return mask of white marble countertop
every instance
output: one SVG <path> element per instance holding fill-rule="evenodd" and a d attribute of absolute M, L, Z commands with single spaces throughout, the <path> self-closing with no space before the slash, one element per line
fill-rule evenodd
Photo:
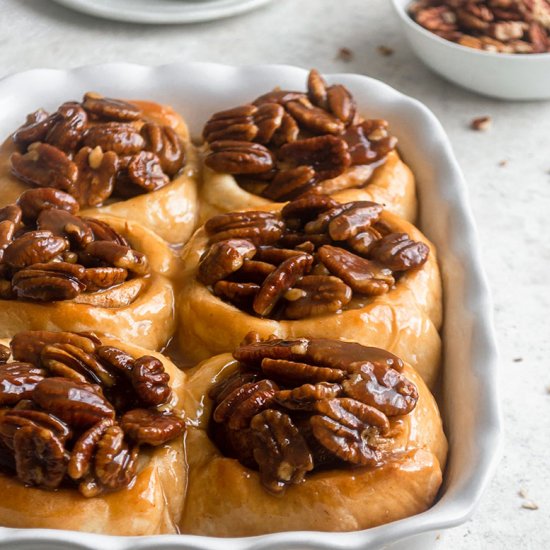
<path fill-rule="evenodd" d="M 501 390 L 506 431 L 504 453 L 498 472 L 474 517 L 464 525 L 443 534 L 437 547 L 455 550 L 509 549 L 538 550 L 550 548 L 550 318 L 550 102 L 510 103 L 487 99 L 459 89 L 435 76 L 416 59 L 405 42 L 387 0 L 276 0 L 265 8 L 237 18 L 193 26 L 150 26 L 121 24 L 83 16 L 44 0 L 0 0 L 0 76 L 34 67 L 69 67 L 109 61 L 127 61 L 154 65 L 180 60 L 243 64 L 265 62 L 294 64 L 330 72 L 358 72 L 380 79 L 427 104 L 440 119 L 449 134 L 469 184 L 471 198 L 482 241 L 485 263 L 494 293 L 496 322 L 501 348 Z M 471 118 L 489 114 L 494 122 L 488 133 L 469 130 Z M 342 46 L 351 49 L 354 58 L 346 62 L 336 56 Z M 381 55 L 377 48 L 382 45 L 395 50 L 389 57 Z M 537 511 L 521 507 L 528 499 L 539 505 Z"/>

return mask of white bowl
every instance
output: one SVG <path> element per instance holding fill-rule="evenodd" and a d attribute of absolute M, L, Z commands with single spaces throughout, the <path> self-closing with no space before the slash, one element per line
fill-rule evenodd
<path fill-rule="evenodd" d="M 452 82 L 480 94 L 508 100 L 533 100 L 550 98 L 550 53 L 536 54 L 507 54 L 483 51 L 459 45 L 453 42 L 446 40 L 427 30 L 413 20 L 406 11 L 412 0 L 391 0 L 405 34 L 418 57 L 430 68 Z"/>
<path fill-rule="evenodd" d="M 366 531 L 343 533 L 289 532 L 258 537 L 229 539 L 182 535 L 172 535 L 138 538 L 113 537 L 65 531 L 0 529 L 0 548 L 71 550 L 101 548 L 106 550 L 155 549 L 261 550 L 276 548 L 339 548 L 353 550 L 427 550 L 435 543 L 437 531 L 460 524 L 470 516 L 495 467 L 500 443 L 500 417 L 497 396 L 497 356 L 492 324 L 492 306 L 480 259 L 477 237 L 462 175 L 444 130 L 433 114 L 422 104 L 373 79 L 357 75 L 327 75 L 328 81 L 346 84 L 355 96 L 363 114 L 387 119 L 399 140 L 400 151 L 417 175 L 421 209 L 421 228 L 438 248 L 445 290 L 444 373 L 440 404 L 450 445 L 450 454 L 440 498 L 428 512 Z M 198 136 L 204 123 L 212 112 L 247 101 L 279 84 L 282 88 L 303 89 L 308 75 L 305 70 L 287 66 L 265 65 L 240 68 L 198 63 L 194 64 L 176 64 L 153 68 L 127 64 L 100 65 L 67 71 L 34 70 L 14 75 L 0 81 L 0 136 L 6 135 L 24 120 L 26 114 L 41 106 L 51 110 L 64 100 L 80 98 L 85 91 L 92 90 L 117 97 L 147 98 L 172 104 L 187 119 L 193 135 Z"/>

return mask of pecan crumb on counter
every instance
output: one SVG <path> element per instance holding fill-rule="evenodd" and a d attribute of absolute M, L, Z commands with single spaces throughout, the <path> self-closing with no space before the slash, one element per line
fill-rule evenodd
<path fill-rule="evenodd" d="M 396 51 L 392 48 L 384 45 L 380 45 L 377 49 L 377 50 L 381 56 L 387 57 L 392 56 L 395 52 Z"/>
<path fill-rule="evenodd" d="M 349 48 L 345 47 L 341 47 L 338 51 L 336 58 L 344 62 L 348 62 L 352 61 L 354 56 L 353 51 Z"/>
<path fill-rule="evenodd" d="M 471 129 L 478 131 L 486 131 L 490 129 L 492 125 L 492 118 L 489 116 L 483 116 L 481 117 L 477 117 L 472 120 L 470 124 Z"/>

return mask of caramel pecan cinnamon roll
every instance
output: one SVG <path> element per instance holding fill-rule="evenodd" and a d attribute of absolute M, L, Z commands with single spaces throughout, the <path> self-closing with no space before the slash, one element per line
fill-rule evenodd
<path fill-rule="evenodd" d="M 81 102 L 72 101 L 64 103 L 51 115 L 42 109 L 28 115 L 27 120 L 0 148 L 0 181 L 3 191 L 0 205 L 15 202 L 26 189 L 52 187 L 71 195 L 87 216 L 112 215 L 140 223 L 171 243 L 180 244 L 188 239 L 194 229 L 197 211 L 197 160 L 184 120 L 169 107 L 146 101 L 126 101 L 104 97 L 95 93 L 87 93 Z"/>
<path fill-rule="evenodd" d="M 176 259 L 166 243 L 154 233 L 136 223 L 109 216 L 88 217 L 79 213 L 79 205 L 72 195 L 55 188 L 27 189 L 16 203 L 0 209 L 0 337 L 9 337 L 22 330 L 60 329 L 65 330 L 96 330 L 159 350 L 171 337 L 175 329 L 173 288 L 169 279 L 176 267 Z"/>
<path fill-rule="evenodd" d="M 399 156 L 396 149 L 397 139 L 389 131 L 387 120 L 366 119 L 362 116 L 350 91 L 340 84 L 328 85 L 317 71 L 312 70 L 309 75 L 306 93 L 276 90 L 255 99 L 252 103 L 215 113 L 204 127 L 204 183 L 201 193 L 201 216 L 204 221 L 213 215 L 234 210 L 258 208 L 295 199 L 307 193 L 329 194 L 339 202 L 355 200 L 367 200 L 382 203 L 391 211 L 413 222 L 416 214 L 415 182 L 412 173 Z"/>
<path fill-rule="evenodd" d="M 76 333 L 70 332 L 29 331 L 16 334 L 12 340 L 3 340 L 0 347 L 3 353 L 0 368 L 0 483 L 2 494 L 10 496 L 0 502 L 0 525 L 12 527 L 58 528 L 124 535 L 141 535 L 170 532 L 176 532 L 182 509 L 182 495 L 186 486 L 185 458 L 183 444 L 185 425 L 182 408 L 183 375 L 167 358 L 159 354 L 89 332 Z"/>
<path fill-rule="evenodd" d="M 433 503 L 441 482 L 446 459 L 447 444 L 436 402 L 419 375 L 399 358 L 384 350 L 331 339 L 302 338 L 261 340 L 257 333 L 251 333 L 233 353 L 217 356 L 204 362 L 191 373 L 186 388 L 186 414 L 189 420 L 188 443 L 189 482 L 181 528 L 186 533 L 219 536 L 244 536 L 295 530 L 349 531 L 365 529 L 420 513 Z"/>
<path fill-rule="evenodd" d="M 385 210 L 377 203 L 358 201 L 340 204 L 328 195 L 306 195 L 274 211 L 248 211 L 222 214 L 211 218 L 189 243 L 185 259 L 186 265 L 178 307 L 180 316 L 179 335 L 182 350 L 196 360 L 233 349 L 250 329 L 265 337 L 273 333 L 280 337 L 309 336 L 353 339 L 363 344 L 379 346 L 396 353 L 417 368 L 429 385 L 435 381 L 440 355 L 441 285 L 435 250 L 415 227 Z"/>

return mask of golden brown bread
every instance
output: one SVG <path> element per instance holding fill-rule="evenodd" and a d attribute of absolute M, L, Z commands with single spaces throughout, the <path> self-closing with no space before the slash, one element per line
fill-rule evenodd
<path fill-rule="evenodd" d="M 358 200 L 364 200 L 377 202 L 386 206 L 387 210 L 409 221 L 414 222 L 416 218 L 417 204 L 414 176 L 408 166 L 402 161 L 397 152 L 393 151 L 388 156 L 384 163 L 380 167 L 376 168 L 366 187 L 350 189 L 338 192 L 331 196 L 340 203 Z M 201 223 L 205 222 L 208 218 L 221 213 L 239 210 L 261 209 L 276 204 L 269 200 L 241 189 L 233 175 L 216 172 L 205 166 L 203 170 L 203 183 L 199 194 Z M 367 166 L 358 166 L 348 169 L 334 180 L 341 180 L 356 179 L 358 183 L 365 179 L 365 171 L 370 175 L 371 168 Z M 207 151 L 202 150 L 201 157 L 206 157 Z"/>
<path fill-rule="evenodd" d="M 129 241 L 133 248 L 146 254 L 151 270 L 150 275 L 130 280 L 112 289 L 82 295 L 78 299 L 48 303 L 40 303 L 15 300 L 0 300 L 0 337 L 10 337 L 23 330 L 40 330 L 97 331 L 115 336 L 128 343 L 138 344 L 151 349 L 161 349 L 175 332 L 174 290 L 170 279 L 177 271 L 178 262 L 171 249 L 157 234 L 133 221 L 124 221 L 119 217 L 95 216 L 108 223 Z M 79 303 L 83 295 L 89 303 Z"/>
<path fill-rule="evenodd" d="M 74 530 L 115 535 L 150 535 L 177 532 L 177 526 L 182 510 L 182 497 L 186 488 L 186 469 L 183 436 L 176 440 L 148 451 L 135 482 L 129 488 L 92 498 L 86 498 L 75 489 L 60 489 L 54 492 L 26 486 L 12 476 L 0 474 L 0 493 L 7 498 L 0 499 L 0 525 L 15 528 L 46 528 Z M 104 344 L 118 347 L 133 356 L 152 355 L 159 359 L 170 376 L 170 383 L 173 394 L 171 403 L 176 410 L 181 410 L 185 380 L 185 375 L 165 356 L 119 340 L 101 337 Z M 1 344 L 8 345 L 10 340 L 0 340 Z"/>
<path fill-rule="evenodd" d="M 252 316 L 223 301 L 211 293 L 209 289 L 196 278 L 199 261 L 207 246 L 207 237 L 203 228 L 199 229 L 188 244 L 184 253 L 185 267 L 181 277 L 182 289 L 177 300 L 179 320 L 177 331 L 177 336 L 182 353 L 192 361 L 203 360 L 212 355 L 233 350 L 250 330 L 257 331 L 264 338 L 272 334 L 284 339 L 299 336 L 337 338 L 386 349 L 394 353 L 417 369 L 428 385 L 432 387 L 437 377 L 441 351 L 441 341 L 438 333 L 442 320 L 441 283 L 435 248 L 413 225 L 384 210 L 380 219 L 389 223 L 394 230 L 408 233 L 411 239 L 424 242 L 430 246 L 430 254 L 428 260 L 421 268 L 405 273 L 397 283 L 395 288 L 385 294 L 373 297 L 364 307 L 346 310 L 341 313 L 324 315 L 298 320 L 284 320 L 280 321 Z"/>
<path fill-rule="evenodd" d="M 396 430 L 399 434 L 392 445 L 392 458 L 379 468 L 357 468 L 350 470 L 327 470 L 308 475 L 302 484 L 288 487 L 284 495 L 272 496 L 262 486 L 257 472 L 244 467 L 237 460 L 225 457 L 211 441 L 206 431 L 212 408 L 212 401 L 206 397 L 209 387 L 235 370 L 237 365 L 228 353 L 205 361 L 190 372 L 185 391 L 185 410 L 190 425 L 187 436 L 189 483 L 181 526 L 181 532 L 214 536 L 248 536 L 290 530 L 347 531 L 365 529 L 423 512 L 432 504 L 441 483 L 447 450 L 447 443 L 435 400 L 418 374 L 408 365 L 402 373 L 418 387 L 419 399 L 416 407 L 410 414 L 392 421 L 401 425 Z"/>
<path fill-rule="evenodd" d="M 185 166 L 179 175 L 167 185 L 158 190 L 124 200 L 111 200 L 101 207 L 84 209 L 79 213 L 84 216 L 111 215 L 138 222 L 156 233 L 171 244 L 181 244 L 186 242 L 194 230 L 198 213 L 198 161 L 196 151 L 190 140 L 188 129 L 183 119 L 170 107 L 147 101 L 131 101 L 142 109 L 144 119 L 174 128 L 184 143 L 186 158 Z M 0 186 L 3 191 L 0 201 L 0 207 L 16 202 L 18 198 L 29 186 L 11 175 L 9 158 L 16 149 L 13 139 L 9 137 L 0 148 Z"/>

